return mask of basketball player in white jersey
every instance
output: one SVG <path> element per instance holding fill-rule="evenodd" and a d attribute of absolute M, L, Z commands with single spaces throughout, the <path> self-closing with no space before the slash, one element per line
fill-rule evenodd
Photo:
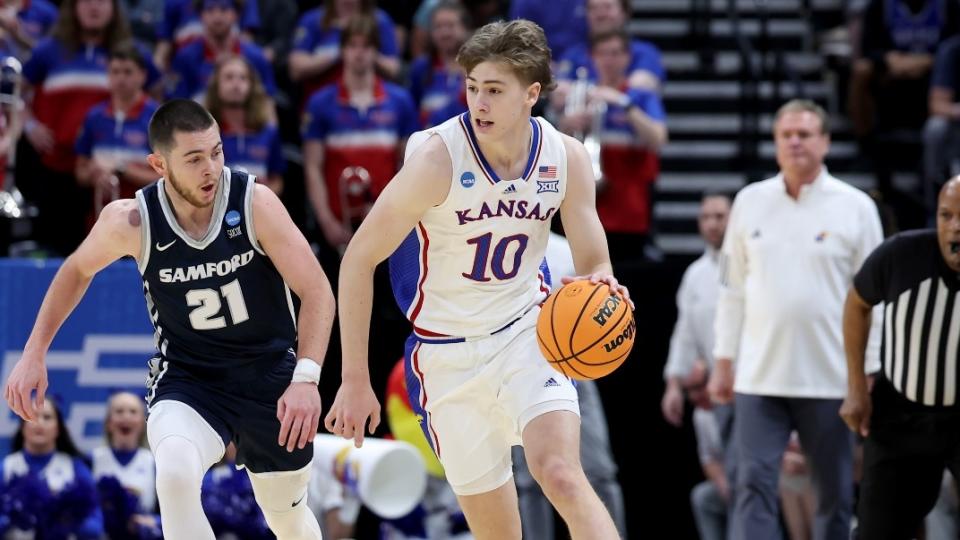
<path fill-rule="evenodd" d="M 618 538 L 613 521 L 585 477 L 579 461 L 579 410 L 574 386 L 550 367 L 537 348 L 535 326 L 538 312 L 549 291 L 549 275 L 542 269 L 551 218 L 559 211 L 581 277 L 608 284 L 615 293 L 629 300 L 628 291 L 613 278 L 604 236 L 595 208 L 595 187 L 585 147 L 530 113 L 542 90 L 551 90 L 550 54 L 541 28 L 526 20 L 486 24 L 461 49 L 457 60 L 465 70 L 469 112 L 410 138 L 407 162 L 385 189 L 347 249 L 341 266 L 339 303 L 343 356 L 342 385 L 325 422 L 328 429 L 361 445 L 368 420 L 371 434 L 380 422 L 380 408 L 370 384 L 367 361 L 373 273 L 376 265 L 389 256 L 395 296 L 415 328 L 407 347 L 407 385 L 425 432 L 442 463 L 476 539 L 521 538 L 516 488 L 511 473 L 511 447 L 522 443 L 532 474 L 566 522 L 574 539 Z"/>

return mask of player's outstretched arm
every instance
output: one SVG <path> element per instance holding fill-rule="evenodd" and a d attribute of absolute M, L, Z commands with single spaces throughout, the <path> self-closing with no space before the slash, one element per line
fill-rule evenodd
<path fill-rule="evenodd" d="M 575 267 L 579 276 L 562 278 L 563 284 L 582 279 L 588 279 L 595 283 L 603 282 L 608 284 L 612 292 L 628 301 L 633 308 L 628 289 L 617 281 L 613 274 L 605 235 L 596 210 L 596 188 L 590 160 L 582 143 L 571 137 L 563 135 L 567 158 L 567 184 L 565 196 L 560 208 L 562 222 L 574 259 Z"/>
<path fill-rule="evenodd" d="M 265 185 L 255 183 L 253 201 L 253 222 L 258 241 L 286 283 L 301 300 L 297 324 L 298 342 L 297 358 L 322 363 L 327 351 L 335 310 L 335 301 L 330 284 L 307 241 L 292 220 L 277 196 Z M 295 448 L 304 448 L 315 437 L 321 416 L 321 403 L 316 384 L 312 382 L 292 382 L 278 401 L 277 418 L 281 423 L 278 444 L 291 451 Z"/>
<path fill-rule="evenodd" d="M 10 374 L 4 389 L 4 397 L 12 410 L 18 415 L 28 421 L 34 420 L 42 408 L 47 382 L 45 355 L 57 331 L 82 298 L 94 275 L 114 261 L 127 255 L 139 258 L 141 217 L 136 201 L 131 198 L 112 202 L 104 208 L 91 232 L 75 252 L 66 259 L 53 279 L 44 299 L 22 356 Z M 35 397 L 30 396 L 36 390 Z"/>
<path fill-rule="evenodd" d="M 334 434 L 353 439 L 358 447 L 362 444 L 367 419 L 370 418 L 369 431 L 373 433 L 380 421 L 380 408 L 370 384 L 367 361 L 370 317 L 373 297 L 373 277 L 376 266 L 392 254 L 430 208 L 441 204 L 447 198 L 452 174 L 452 164 L 446 148 L 439 136 L 432 136 L 417 149 L 383 191 L 349 244 L 341 264 L 339 284 L 339 310 L 343 360 L 342 383 L 334 403 L 325 419 L 326 428 Z"/>

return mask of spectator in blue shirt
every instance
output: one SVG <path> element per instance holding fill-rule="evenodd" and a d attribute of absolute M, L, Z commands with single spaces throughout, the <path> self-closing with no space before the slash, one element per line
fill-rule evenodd
<path fill-rule="evenodd" d="M 651 43 L 642 40 L 632 39 L 629 47 L 630 59 L 627 69 L 627 83 L 630 88 L 658 91 L 666 77 L 659 49 Z M 625 30 L 629 12 L 626 0 L 587 0 L 587 18 L 590 37 Z M 586 68 L 591 81 L 597 80 L 597 72 L 591 58 L 589 43 L 586 39 L 583 43 L 571 46 L 560 60 L 559 76 L 562 82 L 577 78 L 577 72 L 580 67 Z M 565 85 L 561 84 L 560 92 Z"/>
<path fill-rule="evenodd" d="M 271 122 L 270 109 L 271 104 L 257 73 L 242 56 L 226 57 L 218 63 L 206 95 L 206 107 L 220 126 L 225 164 L 232 169 L 242 170 L 252 175 L 272 189 L 275 193 L 280 194 L 283 188 L 283 173 L 286 167 L 277 126 Z"/>
<path fill-rule="evenodd" d="M 204 0 L 200 14 L 204 30 L 203 38 L 183 47 L 173 60 L 170 84 L 174 87 L 170 97 L 202 100 L 214 69 L 215 63 L 222 57 L 232 55 L 242 55 L 252 64 L 259 74 L 269 96 L 277 93 L 272 70 L 260 47 L 239 37 L 233 30 L 239 13 L 237 0 Z M 271 102 L 271 115 L 273 107 Z"/>
<path fill-rule="evenodd" d="M 146 157 L 150 152 L 148 141 L 148 123 L 158 104 L 146 95 L 142 89 L 146 74 L 146 57 L 136 48 L 128 44 L 114 49 L 110 54 L 107 75 L 110 98 L 92 108 L 85 119 L 76 143 L 77 160 L 75 174 L 79 184 L 94 187 L 96 192 L 106 195 L 116 190 L 115 195 L 120 198 L 132 198 L 136 190 L 157 180 L 157 175 L 146 162 Z"/>
<path fill-rule="evenodd" d="M 289 58 L 290 80 L 303 85 L 303 96 L 307 98 L 320 88 L 339 79 L 342 71 L 341 56 L 341 33 L 352 18 L 359 17 L 370 17 L 375 20 L 378 45 L 376 59 L 376 68 L 379 73 L 391 79 L 396 77 L 400 69 L 399 50 L 396 40 L 393 22 L 387 14 L 376 7 L 374 0 L 325 0 L 323 7 L 307 11 L 299 20 L 295 34 L 293 48 Z"/>
<path fill-rule="evenodd" d="M 370 18 L 354 18 L 343 31 L 341 38 L 344 60 L 344 75 L 341 81 L 318 90 L 308 101 L 302 125 L 305 185 L 316 219 L 330 248 L 346 244 L 350 236 L 350 221 L 357 225 L 368 207 L 397 172 L 407 137 L 417 129 L 413 103 L 406 89 L 376 77 L 374 67 L 378 36 L 375 22 Z M 350 171 L 363 169 L 369 177 L 368 193 L 356 198 L 340 187 L 351 178 Z"/>
<path fill-rule="evenodd" d="M 205 3 L 203 0 L 160 0 L 164 2 L 162 15 L 156 26 L 157 42 L 154 53 L 154 62 L 164 69 L 168 66 L 171 57 L 188 44 L 202 39 L 204 33 L 200 15 Z M 260 20 L 257 0 L 237 0 L 236 4 L 238 13 L 240 13 L 239 29 L 235 26 L 233 30 L 242 32 L 246 38 L 251 39 L 254 33 L 260 26 Z"/>
<path fill-rule="evenodd" d="M 410 70 L 410 86 L 411 94 L 418 109 L 420 123 L 424 128 L 437 125 L 456 115 L 467 111 L 463 70 L 456 61 L 458 51 L 467 38 L 469 25 L 467 12 L 460 3 L 454 0 L 444 0 L 432 11 L 430 27 L 430 42 L 427 53 L 414 61 Z"/>

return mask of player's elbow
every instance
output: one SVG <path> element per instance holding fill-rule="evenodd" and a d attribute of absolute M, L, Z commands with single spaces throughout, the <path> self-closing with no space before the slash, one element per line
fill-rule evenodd
<path fill-rule="evenodd" d="M 96 270 L 88 267 L 84 262 L 85 257 L 79 249 L 72 253 L 65 259 L 58 272 L 58 274 L 62 275 L 73 282 L 82 282 L 92 280 L 96 273 Z"/>

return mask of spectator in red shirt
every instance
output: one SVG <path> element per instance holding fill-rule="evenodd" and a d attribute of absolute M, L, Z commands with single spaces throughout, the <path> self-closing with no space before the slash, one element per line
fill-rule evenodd
<path fill-rule="evenodd" d="M 84 224 L 91 207 L 91 197 L 88 189 L 78 186 L 73 174 L 76 160 L 75 145 L 79 129 L 88 111 L 95 105 L 109 98 L 107 79 L 108 52 L 117 45 L 132 38 L 129 28 L 116 0 L 64 0 L 61 5 L 59 17 L 50 37 L 41 41 L 23 68 L 28 106 L 24 131 L 30 145 L 21 145 L 22 156 L 18 158 L 18 186 L 40 211 L 33 233 L 40 243 L 61 255 L 67 255 L 80 244 L 86 231 Z"/>

